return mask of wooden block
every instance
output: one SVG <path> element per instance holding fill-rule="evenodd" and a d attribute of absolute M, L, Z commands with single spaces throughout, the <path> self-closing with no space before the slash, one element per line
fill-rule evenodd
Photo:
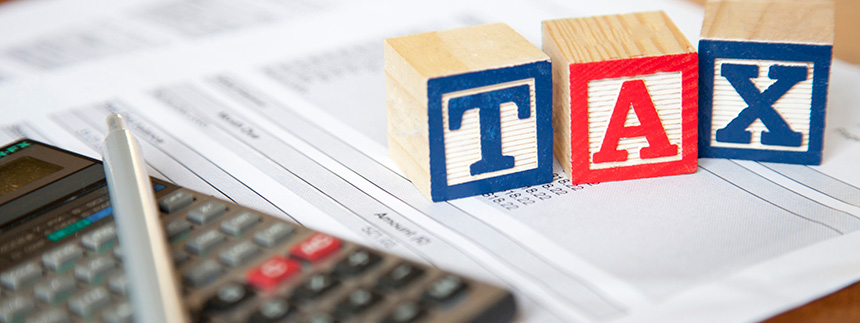
<path fill-rule="evenodd" d="M 489 24 L 385 39 L 384 46 L 388 124 L 388 139 L 390 156 L 422 193 L 433 201 L 441 201 L 550 182 L 552 178 L 551 69 L 549 57 L 505 24 Z"/>
<path fill-rule="evenodd" d="M 543 49 L 551 56 L 554 88 L 553 121 L 555 134 L 554 143 L 555 154 L 573 183 L 577 184 L 693 173 L 697 168 L 697 101 L 698 59 L 694 49 L 667 16 L 661 12 L 642 13 L 544 21 L 542 25 Z"/>
<path fill-rule="evenodd" d="M 828 84 L 834 34 L 834 4 L 832 0 L 718 0 L 708 2 L 699 46 L 700 54 L 700 98 L 699 107 L 700 157 L 714 157 L 815 165 L 821 164 Z"/>

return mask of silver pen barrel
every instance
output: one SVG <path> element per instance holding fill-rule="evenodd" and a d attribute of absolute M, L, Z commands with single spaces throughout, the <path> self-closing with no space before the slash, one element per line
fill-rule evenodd
<path fill-rule="evenodd" d="M 118 114 L 111 114 L 107 119 L 109 131 L 105 139 L 103 150 L 105 172 L 126 274 L 130 285 L 129 296 L 134 309 L 135 322 L 183 322 L 187 320 L 181 299 L 173 265 L 155 201 L 151 182 L 147 173 L 139 144 L 127 129 L 122 116 Z"/>

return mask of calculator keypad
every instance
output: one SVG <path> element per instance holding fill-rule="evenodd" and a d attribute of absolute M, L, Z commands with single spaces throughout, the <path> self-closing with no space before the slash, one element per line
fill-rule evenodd
<path fill-rule="evenodd" d="M 29 262 L 0 274 L 0 282 L 5 287 L 13 290 L 17 290 L 41 278 L 42 274 L 42 269 L 36 262 Z"/>
<path fill-rule="evenodd" d="M 106 288 L 102 287 L 96 287 L 79 293 L 69 298 L 68 303 L 69 310 L 83 318 L 90 318 L 94 316 L 94 314 L 110 305 L 110 295 Z"/>
<path fill-rule="evenodd" d="M 190 205 L 193 201 L 193 195 L 189 192 L 185 190 L 177 190 L 158 201 L 158 205 L 161 211 L 168 214 L 173 213 L 185 207 Z"/>
<path fill-rule="evenodd" d="M 42 261 L 45 267 L 57 272 L 63 272 L 70 268 L 77 260 L 83 257 L 83 251 L 77 244 L 67 244 L 43 254 Z"/>
<path fill-rule="evenodd" d="M 10 298 L 0 302 L 0 321 L 5 322 L 11 322 L 20 320 L 35 310 L 35 303 L 33 299 L 22 296 L 16 295 Z"/>
<path fill-rule="evenodd" d="M 157 200 L 186 307 L 195 321 L 234 322 L 352 322 L 375 321 L 395 322 L 471 320 L 498 302 L 513 302 L 510 294 L 497 288 L 413 263 L 385 253 L 371 250 L 326 234 L 312 231 L 258 212 L 167 184 L 158 184 Z M 56 227 L 81 225 L 80 217 L 89 217 L 92 223 L 86 223 L 74 233 L 55 234 L 56 246 L 0 273 L 0 322 L 130 322 L 134 310 L 128 301 L 129 279 L 123 272 L 123 252 L 119 245 L 113 221 L 104 214 L 110 214 L 109 203 L 102 194 L 86 203 L 106 208 L 79 213 L 79 217 L 61 217 Z"/>
<path fill-rule="evenodd" d="M 70 320 L 69 313 L 63 309 L 59 308 L 53 308 L 49 310 L 37 314 L 27 320 L 28 323 L 56 323 L 69 322 Z"/>
<path fill-rule="evenodd" d="M 289 302 L 284 299 L 279 298 L 275 298 L 266 301 L 262 304 L 259 307 L 249 318 L 248 322 L 258 322 L 262 323 L 275 322 L 279 322 L 284 320 L 291 316 L 295 311 L 295 307 Z"/>
<path fill-rule="evenodd" d="M 70 275 L 66 275 L 62 276 L 56 276 L 46 280 L 38 284 L 34 287 L 35 296 L 48 304 L 53 304 L 57 303 L 62 299 L 66 297 L 75 289 L 76 285 L 74 278 Z"/>
<path fill-rule="evenodd" d="M 116 241 L 117 238 L 115 226 L 104 226 L 90 232 L 82 237 L 81 241 L 82 245 L 90 250 L 96 251 L 101 250 L 105 247 Z"/>
<path fill-rule="evenodd" d="M 341 242 L 339 239 L 320 233 L 315 233 L 310 236 L 293 247 L 290 252 L 292 256 L 309 262 L 315 262 L 324 258 L 336 252 L 341 246 Z"/>
<path fill-rule="evenodd" d="M 253 212 L 243 212 L 221 223 L 221 229 L 223 232 L 233 236 L 239 236 L 255 226 L 260 220 L 260 216 Z"/>
<path fill-rule="evenodd" d="M 246 278 L 248 282 L 259 289 L 266 290 L 272 289 L 286 279 L 301 271 L 301 266 L 298 262 L 279 256 L 274 256 L 249 272 Z"/>
<path fill-rule="evenodd" d="M 221 202 L 213 200 L 210 200 L 196 207 L 189 211 L 187 218 L 191 221 L 197 224 L 206 224 L 216 219 L 225 214 L 227 209 L 225 204 Z"/>
<path fill-rule="evenodd" d="M 202 256 L 207 254 L 216 247 L 224 242 L 226 238 L 221 232 L 211 229 L 193 237 L 186 245 L 186 249 L 190 252 Z"/>
<path fill-rule="evenodd" d="M 201 287 L 213 281 L 221 275 L 224 270 L 218 262 L 212 259 L 208 259 L 197 265 L 184 273 L 183 272 L 184 283 L 193 287 Z"/>

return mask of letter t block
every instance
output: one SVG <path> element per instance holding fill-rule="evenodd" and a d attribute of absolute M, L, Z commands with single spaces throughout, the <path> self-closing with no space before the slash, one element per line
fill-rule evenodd
<path fill-rule="evenodd" d="M 822 157 L 827 91 L 834 36 L 834 4 L 831 0 L 775 1 L 714 0 L 708 2 L 699 46 L 700 54 L 700 157 L 714 157 L 813 165 L 820 165 Z"/>
<path fill-rule="evenodd" d="M 692 173 L 697 169 L 697 101 L 698 59 L 694 49 L 668 17 L 662 12 L 642 13 L 544 21 L 542 25 L 544 51 L 551 57 L 554 88 L 553 97 L 554 150 L 557 158 L 573 184 L 622 180 Z"/>
<path fill-rule="evenodd" d="M 545 183 L 552 181 L 551 66 L 548 56 L 505 24 L 489 24 L 386 39 L 384 44 L 389 153 L 394 161 L 425 196 L 435 202 Z"/>

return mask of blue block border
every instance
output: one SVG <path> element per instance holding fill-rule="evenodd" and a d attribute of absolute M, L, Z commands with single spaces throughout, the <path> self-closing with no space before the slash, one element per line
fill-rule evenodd
<path fill-rule="evenodd" d="M 829 76 L 832 57 L 832 45 L 823 45 L 767 43 L 713 40 L 702 39 L 699 43 L 699 157 L 729 158 L 811 165 L 821 164 Z M 711 147 L 712 96 L 714 85 L 714 65 L 717 58 L 803 62 L 814 62 L 809 143 L 807 152 L 794 152 L 757 149 Z"/>
<path fill-rule="evenodd" d="M 552 85 L 551 64 L 548 60 L 527 64 L 430 79 L 427 84 L 428 102 L 429 136 L 431 196 L 433 201 L 442 201 L 546 183 L 552 181 L 552 156 L 553 136 L 551 119 L 552 115 Z M 451 186 L 447 185 L 447 174 L 444 150 L 444 136 L 442 112 L 442 95 L 447 93 L 531 78 L 535 79 L 535 108 L 538 167 L 534 169 Z"/>

